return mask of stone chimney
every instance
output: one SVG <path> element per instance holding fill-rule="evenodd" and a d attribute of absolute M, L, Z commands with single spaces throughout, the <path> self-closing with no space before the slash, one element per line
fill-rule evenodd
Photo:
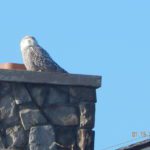
<path fill-rule="evenodd" d="M 96 94 L 96 88 L 100 87 L 101 83 L 101 77 L 97 76 L 81 75 L 39 72 L 7 70 L 2 70 L 1 68 L 0 73 L 0 150 L 94 150 L 94 131 L 92 130 L 94 126 Z"/>

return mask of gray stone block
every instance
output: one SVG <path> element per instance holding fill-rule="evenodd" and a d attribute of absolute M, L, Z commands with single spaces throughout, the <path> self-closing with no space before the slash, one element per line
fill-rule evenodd
<path fill-rule="evenodd" d="M 6 129 L 6 137 L 7 145 L 10 147 L 20 148 L 24 148 L 28 141 L 27 138 L 25 131 L 21 126 L 17 126 L 13 127 Z"/>
<path fill-rule="evenodd" d="M 69 101 L 69 88 L 64 86 L 49 86 L 47 96 L 47 100 L 46 98 L 45 105 L 43 106 L 48 106 L 52 104 L 61 104 L 68 103 Z"/>
<path fill-rule="evenodd" d="M 79 129 L 78 132 L 78 139 L 77 137 L 78 140 L 77 141 L 79 149 L 80 150 L 94 150 L 94 135 L 95 135 L 94 131 L 90 130 L 83 129 Z"/>
<path fill-rule="evenodd" d="M 44 117 L 41 113 L 40 110 L 36 109 L 35 110 L 29 109 L 23 109 L 25 110 L 21 110 L 20 113 L 21 122 L 25 130 L 29 130 L 32 126 L 39 125 L 47 123 L 46 119 Z"/>
<path fill-rule="evenodd" d="M 17 110 L 15 101 L 14 101 L 12 96 L 11 93 L 7 93 L 7 95 L 3 96 L 0 101 L 0 120 L 3 126 L 8 127 L 6 126 L 14 125 L 19 123 L 19 116 Z"/>
<path fill-rule="evenodd" d="M 79 107 L 80 109 L 80 127 L 83 128 L 91 128 L 91 130 L 94 126 L 95 118 L 95 104 L 91 103 L 80 103 Z"/>
<path fill-rule="evenodd" d="M 14 83 L 13 86 L 13 91 L 15 99 L 16 104 L 22 104 L 31 102 L 32 100 L 27 90 L 24 85 L 20 83 L 21 84 L 17 83 Z"/>
<path fill-rule="evenodd" d="M 12 88 L 11 85 L 13 84 L 9 82 L 0 82 L 0 96 L 2 97 L 6 95 L 11 92 Z"/>
<path fill-rule="evenodd" d="M 28 90 L 29 90 L 31 95 L 33 99 L 33 101 L 34 101 L 39 105 L 37 106 L 42 106 L 45 100 L 47 100 L 48 90 L 47 85 L 37 84 L 31 84 L 27 86 Z"/>
<path fill-rule="evenodd" d="M 30 129 L 29 140 L 30 150 L 57 150 L 55 144 L 54 145 L 55 141 L 55 133 L 53 127 L 50 125 L 46 125 L 44 126 L 39 126 L 33 127 Z"/>
<path fill-rule="evenodd" d="M 4 148 L 5 148 L 1 135 L 0 137 L 0 150 Z"/>
<path fill-rule="evenodd" d="M 77 110 L 76 107 L 68 106 L 58 105 L 54 105 L 50 107 L 45 109 L 45 112 L 50 121 L 55 125 L 68 126 L 74 126 L 79 124 L 79 118 L 77 114 Z"/>
<path fill-rule="evenodd" d="M 77 132 L 76 128 L 72 128 L 62 127 L 57 127 L 56 129 L 55 127 L 56 138 L 56 142 L 59 143 L 59 144 L 64 146 L 65 147 L 71 147 L 71 145 L 75 147 L 76 145 L 76 140 Z"/>
<path fill-rule="evenodd" d="M 64 86 L 56 86 L 48 85 L 36 84 L 32 84 L 28 86 L 28 90 L 29 89 L 32 96 L 32 97 L 37 104 L 41 107 L 42 106 L 46 107 L 52 104 L 57 104 L 57 103 L 61 104 L 68 103 L 69 101 L 69 88 L 68 88 Z"/>
<path fill-rule="evenodd" d="M 73 87 L 74 86 L 70 87 L 70 102 L 73 103 L 78 103 L 83 101 L 88 102 L 96 102 L 96 90 L 95 88 L 85 87 L 77 87 L 75 86 Z"/>

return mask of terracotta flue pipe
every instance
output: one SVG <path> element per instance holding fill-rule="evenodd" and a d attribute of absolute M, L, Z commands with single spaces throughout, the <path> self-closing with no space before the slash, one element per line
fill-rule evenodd
<path fill-rule="evenodd" d="M 10 63 L 4 63 L 0 64 L 0 69 L 14 70 L 26 70 L 25 65 L 24 64 Z"/>

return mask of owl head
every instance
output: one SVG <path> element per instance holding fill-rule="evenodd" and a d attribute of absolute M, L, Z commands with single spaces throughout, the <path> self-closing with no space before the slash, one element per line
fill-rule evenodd
<path fill-rule="evenodd" d="M 36 40 L 33 36 L 26 36 L 21 40 L 20 44 L 21 50 L 23 50 L 28 47 L 33 46 L 39 45 L 38 44 L 38 42 Z"/>

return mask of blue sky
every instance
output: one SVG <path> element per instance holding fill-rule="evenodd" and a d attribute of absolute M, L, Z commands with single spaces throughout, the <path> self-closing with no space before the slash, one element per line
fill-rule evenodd
<path fill-rule="evenodd" d="M 13 62 L 22 63 L 21 52 L 20 53 L 19 43 L 21 38 L 26 35 L 33 35 L 37 38 L 39 42 L 59 64 L 71 73 L 98 75 L 102 75 L 103 77 L 102 88 L 97 90 L 97 99 L 96 122 L 96 135 L 95 150 L 103 150 L 104 148 L 128 141 L 133 140 L 131 133 L 134 131 L 140 132 L 145 131 L 150 132 L 149 108 L 150 102 L 150 96 L 149 92 L 150 86 L 150 21 L 150 0 L 74 0 L 54 0 L 56 1 L 48 0 L 39 1 L 35 0 L 28 0 L 24 1 L 16 0 L 11 1 L 6 0 L 0 2 L 0 62 Z M 136 140 L 129 143 L 125 143 L 125 145 L 136 142 Z M 117 147 L 111 147 L 112 150 Z"/>

